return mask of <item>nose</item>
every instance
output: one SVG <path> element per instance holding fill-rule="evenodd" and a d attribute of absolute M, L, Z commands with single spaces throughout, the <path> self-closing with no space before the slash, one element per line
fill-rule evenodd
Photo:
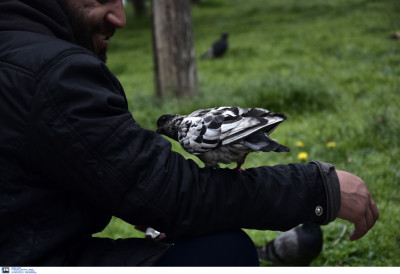
<path fill-rule="evenodd" d="M 126 23 L 126 18 L 124 10 L 124 8 L 122 0 L 115 0 L 113 1 L 108 1 L 107 4 L 109 7 L 108 11 L 105 16 L 105 20 L 117 28 L 121 28 L 125 27 Z"/>

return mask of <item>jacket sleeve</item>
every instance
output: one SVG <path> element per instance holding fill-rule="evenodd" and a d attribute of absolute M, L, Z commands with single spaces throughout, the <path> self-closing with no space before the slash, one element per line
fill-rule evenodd
<path fill-rule="evenodd" d="M 32 138 L 32 160 L 39 170 L 53 181 L 55 187 L 60 188 L 76 200 L 89 204 L 99 210 L 118 217 L 132 224 L 147 225 L 175 237 L 187 237 L 226 229 L 243 228 L 286 230 L 306 221 L 311 221 L 321 224 L 327 223 L 336 217 L 340 194 L 334 168 L 328 168 L 329 172 L 322 172 L 323 163 L 295 164 L 253 168 L 241 173 L 234 170 L 222 169 L 199 168 L 195 162 L 185 159 L 179 154 L 172 151 L 170 142 L 152 131 L 141 128 L 135 121 L 128 109 L 125 96 L 119 83 L 102 62 L 87 54 L 76 52 L 58 57 L 37 76 L 39 82 L 31 108 L 32 114 L 31 132 Z M 327 201 L 335 200 L 334 209 Z"/>

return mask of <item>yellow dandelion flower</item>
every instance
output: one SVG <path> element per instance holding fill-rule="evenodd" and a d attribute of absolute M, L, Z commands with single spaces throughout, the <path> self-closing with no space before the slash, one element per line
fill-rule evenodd
<path fill-rule="evenodd" d="M 304 146 L 304 143 L 301 141 L 297 141 L 296 143 L 296 147 L 301 148 L 305 147 Z"/>
<path fill-rule="evenodd" d="M 332 148 L 336 147 L 336 143 L 332 141 L 331 141 L 326 144 L 327 148 Z"/>
<path fill-rule="evenodd" d="M 307 160 L 308 156 L 309 155 L 305 152 L 300 152 L 297 157 L 298 159 L 303 161 Z"/>

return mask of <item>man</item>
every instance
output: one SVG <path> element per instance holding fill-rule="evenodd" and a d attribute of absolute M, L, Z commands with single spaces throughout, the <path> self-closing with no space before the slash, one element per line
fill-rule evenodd
<path fill-rule="evenodd" d="M 254 246 L 239 228 L 287 230 L 301 223 L 310 222 L 326 224 L 338 217 L 356 224 L 350 239 L 355 240 L 366 234 L 378 219 L 378 210 L 364 182 L 355 175 L 342 171 L 336 171 L 331 165 L 315 161 L 305 165 L 297 164 L 254 168 L 240 174 L 233 170 L 200 168 L 194 163 L 171 151 L 169 142 L 154 132 L 141 128 L 132 117 L 121 85 L 104 64 L 109 40 L 115 29 L 125 27 L 125 17 L 121 0 L 2 0 L 0 6 L 0 218 L 7 221 L 0 227 L 0 265 L 251 265 L 257 264 Z M 166 233 L 168 242 L 139 239 L 114 240 L 92 238 L 91 234 L 103 230 L 112 216 L 116 216 L 132 224 L 149 226 Z"/>

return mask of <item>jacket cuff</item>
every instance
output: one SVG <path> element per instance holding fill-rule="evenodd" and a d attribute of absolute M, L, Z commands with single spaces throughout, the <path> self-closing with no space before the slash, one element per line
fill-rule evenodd
<path fill-rule="evenodd" d="M 325 225 L 335 220 L 338 213 L 340 209 L 341 203 L 341 194 L 339 180 L 335 168 L 332 164 L 326 163 L 319 161 L 314 160 L 310 162 L 317 165 L 321 174 L 325 188 L 326 195 L 327 201 L 327 207 L 326 218 L 322 225 Z M 316 210 L 316 214 L 318 214 L 317 209 Z"/>

